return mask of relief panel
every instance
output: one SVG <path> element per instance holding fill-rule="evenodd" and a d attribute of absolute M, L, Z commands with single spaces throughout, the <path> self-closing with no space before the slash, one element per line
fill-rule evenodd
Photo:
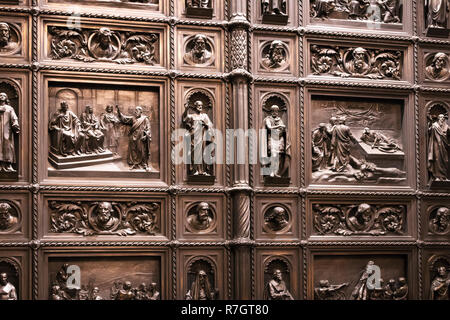
<path fill-rule="evenodd" d="M 45 7 L 49 7 L 57 9 L 65 8 L 69 5 L 76 9 L 76 12 L 82 12 L 87 11 L 91 13 L 94 12 L 98 12 L 105 13 L 105 8 L 110 10 L 115 8 L 123 11 L 124 9 L 135 15 L 163 14 L 166 10 L 165 1 L 159 0 L 100 0 L 102 1 L 94 0 L 39 0 L 40 4 Z"/>
<path fill-rule="evenodd" d="M 175 1 L 175 10 L 176 16 L 184 18 L 206 21 L 211 20 L 224 20 L 224 14 L 225 2 L 216 0 L 181 0 L 179 1 Z"/>
<path fill-rule="evenodd" d="M 340 199 L 322 199 L 313 197 L 308 199 L 307 204 L 308 215 L 307 216 L 307 232 L 310 240 L 361 240 L 364 238 L 370 238 L 374 240 L 387 241 L 397 239 L 414 241 L 415 237 L 415 223 L 416 209 L 414 201 L 410 201 L 390 199 L 390 202 L 385 199 L 365 199 L 354 197 L 354 201 L 344 201 Z"/>
<path fill-rule="evenodd" d="M 311 145 L 311 152 L 306 158 L 307 169 L 312 171 L 310 183 L 333 185 L 357 184 L 382 186 L 389 185 L 394 187 L 407 186 L 413 173 L 407 170 L 412 163 L 413 148 L 411 130 L 410 100 L 407 96 L 395 95 L 381 99 L 370 96 L 362 96 L 358 93 L 353 93 L 351 97 L 342 93 L 337 93 L 332 96 L 322 92 L 308 90 L 310 98 L 311 107 L 306 117 L 306 126 L 311 135 L 306 137 L 306 145 Z"/>
<path fill-rule="evenodd" d="M 115 69 L 122 66 L 130 68 L 147 67 L 162 69 L 167 63 L 164 45 L 167 41 L 164 28 L 150 25 L 136 24 L 132 28 L 127 24 L 112 22 L 106 27 L 103 22 L 95 24 L 92 22 L 80 21 L 79 29 L 67 24 L 67 19 L 44 19 L 43 27 L 46 38 L 42 39 L 42 59 L 48 63 L 65 65 L 71 63 L 94 67 L 104 65 Z"/>
<path fill-rule="evenodd" d="M 255 219 L 255 224 L 256 238 L 262 240 L 268 241 L 266 240 L 280 241 L 285 240 L 300 239 L 300 233 L 299 235 L 301 213 L 298 205 L 299 201 L 298 197 L 294 197 L 285 195 L 280 195 L 275 198 L 271 198 L 266 195 L 256 196 L 256 208 L 257 218 Z"/>
<path fill-rule="evenodd" d="M 322 26 L 358 29 L 363 29 L 369 32 L 381 32 L 385 31 L 390 32 L 411 32 L 411 28 L 412 2 L 403 0 L 385 0 L 381 1 L 367 0 L 309 0 L 305 2 L 305 15 L 307 18 L 307 23 L 316 27 Z"/>
<path fill-rule="evenodd" d="M 155 250 L 119 252 L 119 249 L 112 249 L 107 253 L 91 249 L 80 252 L 51 250 L 47 249 L 42 259 L 42 267 L 43 275 L 40 279 L 40 299 L 55 300 L 153 300 L 168 299 L 169 285 L 166 271 L 169 270 L 167 263 L 167 250 Z M 75 278 L 69 276 L 74 272 L 80 275 L 79 282 Z"/>
<path fill-rule="evenodd" d="M 90 241 L 107 239 L 124 240 L 168 240 L 168 220 L 167 197 L 163 195 L 133 196 L 117 196 L 112 198 L 104 195 L 99 195 L 95 197 L 91 195 L 49 195 L 42 196 L 42 210 L 43 214 L 40 225 L 45 237 L 59 239 L 80 239 Z"/>
<path fill-rule="evenodd" d="M 175 50 L 180 53 L 178 55 L 178 66 L 179 70 L 194 71 L 224 72 L 224 68 L 223 53 L 221 45 L 223 37 L 223 32 L 205 28 L 200 31 L 194 31 L 181 28 L 178 28 L 178 40 L 176 43 L 177 48 Z"/>
<path fill-rule="evenodd" d="M 275 186 L 286 187 L 298 185 L 298 153 L 299 147 L 297 144 L 299 140 L 297 127 L 298 119 L 298 113 L 295 108 L 297 107 L 297 92 L 295 88 L 284 86 L 273 87 L 267 88 L 267 86 L 257 86 L 255 89 L 255 101 L 258 101 L 256 112 L 256 122 L 254 127 L 257 131 L 258 141 L 258 151 L 259 159 L 252 159 L 258 163 L 255 165 L 257 178 L 256 185 L 261 186 Z"/>
<path fill-rule="evenodd" d="M 291 0 L 258 0 L 252 2 L 253 19 L 252 20 L 253 23 L 262 24 L 284 26 L 296 26 L 298 22 L 298 2 Z"/>
<path fill-rule="evenodd" d="M 30 143 L 30 124 L 31 119 L 30 104 L 31 98 L 27 93 L 29 89 L 28 77 L 28 73 L 24 72 L 12 72 L 8 70 L 3 70 L 0 79 L 0 120 L 1 126 L 0 133 L 2 137 L 0 141 L 0 181 L 4 183 L 21 182 L 25 183 L 30 180 L 31 154 L 29 151 Z"/>
<path fill-rule="evenodd" d="M 447 199 L 433 198 L 427 198 L 422 199 L 422 204 L 423 212 L 421 216 L 422 220 L 423 239 L 427 241 L 448 241 L 450 234 L 450 203 Z"/>
<path fill-rule="evenodd" d="M 177 272 L 179 276 L 177 283 L 178 293 L 177 299 L 182 300 L 225 300 L 229 298 L 226 290 L 227 276 L 225 270 L 226 261 L 224 249 L 219 249 L 206 247 L 201 249 L 178 249 Z"/>
<path fill-rule="evenodd" d="M 297 48 L 298 46 L 296 38 L 281 36 L 278 34 L 272 34 L 272 35 L 265 33 L 264 35 L 256 33 L 254 35 L 253 61 L 253 69 L 258 73 L 265 76 L 298 76 Z"/>
<path fill-rule="evenodd" d="M 155 182 L 165 180 L 165 167 L 161 167 L 161 160 L 165 155 L 168 137 L 161 128 L 166 128 L 167 110 L 164 106 L 164 83 L 159 81 L 143 82 L 136 78 L 96 81 L 92 78 L 76 78 L 45 77 L 44 109 L 41 114 L 42 123 L 41 128 L 41 135 L 45 138 L 46 144 L 42 144 L 42 152 L 48 152 L 48 177 L 57 178 L 70 176 L 111 179 L 111 175 L 125 179 L 149 179 Z"/>
<path fill-rule="evenodd" d="M 2 248 L 2 253 L 0 256 L 0 300 L 27 300 L 31 299 L 31 286 L 29 285 L 31 282 L 31 271 L 30 269 L 31 265 L 29 256 L 30 252 L 26 249 L 22 250 L 9 248 Z"/>
<path fill-rule="evenodd" d="M 449 274 L 450 270 L 450 258 L 449 251 L 431 247 L 427 249 L 424 255 L 423 262 L 425 270 L 423 279 L 424 283 L 423 299 L 430 300 L 450 301 L 450 278 Z"/>
<path fill-rule="evenodd" d="M 256 249 L 256 254 L 255 262 L 257 267 L 256 272 L 256 299 L 261 300 L 301 300 L 301 274 L 299 271 L 299 265 L 300 249 L 290 249 L 281 247 L 276 250 L 268 249 Z"/>
<path fill-rule="evenodd" d="M 227 216 L 226 198 L 222 195 L 198 195 L 190 193 L 189 196 L 182 195 L 178 197 L 177 227 L 177 238 L 195 241 L 200 240 L 209 240 L 222 241 L 226 239 L 225 233 Z"/>
<path fill-rule="evenodd" d="M 420 82 L 429 85 L 444 87 L 450 87 L 450 50 L 444 50 L 436 47 L 428 46 L 421 46 L 420 50 L 419 69 L 422 72 L 419 72 Z"/>
<path fill-rule="evenodd" d="M 29 63 L 30 59 L 30 25 L 29 18 L 24 15 L 19 15 L 15 16 L 3 14 L 0 17 L 0 58 L 3 63 L 10 63 L 14 64 L 21 63 Z"/>
<path fill-rule="evenodd" d="M 3 191 L 0 197 L 0 241 L 7 241 L 16 240 L 14 241 L 26 240 L 30 238 L 31 225 L 30 221 L 31 211 L 30 194 L 26 191 Z"/>
<path fill-rule="evenodd" d="M 184 184 L 199 185 L 224 185 L 224 152 L 225 144 L 220 140 L 225 138 L 225 110 L 222 98 L 224 89 L 220 83 L 212 81 L 197 82 L 193 85 L 191 81 L 186 81 L 180 80 L 177 85 L 178 89 L 176 108 L 176 120 L 175 129 L 177 130 L 175 135 L 176 141 L 175 152 L 180 165 L 176 165 L 176 171 L 177 181 Z M 217 162 L 213 164 L 212 157 L 216 157 Z M 204 143 L 197 138 L 204 137 Z M 223 149 L 219 149 L 221 145 Z"/>
<path fill-rule="evenodd" d="M 308 299 L 321 300 L 406 300 L 416 298 L 414 289 L 417 285 L 413 271 L 413 266 L 408 264 L 412 257 L 412 253 L 405 251 L 384 253 L 380 252 L 329 252 L 312 250 L 310 263 L 308 267 Z M 338 264 L 340 272 L 335 272 Z"/>

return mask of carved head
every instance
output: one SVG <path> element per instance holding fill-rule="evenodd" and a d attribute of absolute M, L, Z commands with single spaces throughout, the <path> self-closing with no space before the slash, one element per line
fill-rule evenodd
<path fill-rule="evenodd" d="M 395 288 L 396 283 L 395 279 L 390 279 L 388 283 L 388 286 L 392 288 Z"/>
<path fill-rule="evenodd" d="M 274 207 L 267 218 L 267 221 L 269 221 L 274 224 L 274 229 L 278 230 L 284 228 L 288 223 L 287 218 L 286 220 L 287 215 L 286 210 L 282 207 Z"/>
<path fill-rule="evenodd" d="M 97 295 L 100 291 L 98 287 L 94 287 L 92 291 L 93 295 Z"/>
<path fill-rule="evenodd" d="M 437 268 L 437 272 L 439 276 L 443 277 L 447 276 L 447 270 L 445 266 L 440 266 Z"/>
<path fill-rule="evenodd" d="M 88 105 L 85 107 L 86 113 L 91 114 L 93 113 L 93 107 L 89 105 Z"/>
<path fill-rule="evenodd" d="M 366 270 L 367 271 L 372 268 L 372 266 L 376 265 L 375 264 L 374 261 L 370 261 L 367 263 Z"/>
<path fill-rule="evenodd" d="M 125 281 L 123 285 L 123 289 L 128 291 L 131 290 L 132 286 L 131 282 L 129 281 Z"/>
<path fill-rule="evenodd" d="M 198 273 L 198 278 L 199 282 L 201 285 L 205 285 L 207 280 L 207 275 L 205 271 L 204 270 L 200 270 Z"/>
<path fill-rule="evenodd" d="M 340 117 L 339 116 L 338 122 L 339 124 L 344 125 L 345 125 L 346 121 L 346 117 L 344 116 Z"/>
<path fill-rule="evenodd" d="M 449 209 L 445 207 L 442 207 L 437 210 L 435 218 L 433 220 L 434 223 L 436 224 L 440 231 L 445 231 L 450 223 L 450 211 Z"/>
<path fill-rule="evenodd" d="M 143 292 L 147 291 L 147 287 L 145 283 L 141 283 L 138 288 L 140 292 L 141 291 Z"/>
<path fill-rule="evenodd" d="M 370 128 L 366 127 L 365 129 L 364 127 L 363 134 L 365 134 L 369 135 L 370 133 Z"/>
<path fill-rule="evenodd" d="M 322 133 L 323 132 L 326 130 L 326 123 L 320 123 L 319 125 L 319 129 Z"/>
<path fill-rule="evenodd" d="M 109 113 L 113 112 L 113 106 L 112 105 L 108 105 L 106 108 L 106 112 Z"/>
<path fill-rule="evenodd" d="M 437 72 L 441 70 L 445 67 L 447 58 L 448 58 L 446 54 L 444 53 L 440 52 L 436 54 L 433 59 L 432 64 Z"/>
<path fill-rule="evenodd" d="M 12 208 L 11 207 L 8 203 L 0 203 L 0 220 L 2 219 L 6 219 L 10 217 L 11 215 Z"/>
<path fill-rule="evenodd" d="M 199 113 L 201 113 L 203 109 L 203 102 L 199 100 L 194 102 L 194 106 L 195 110 Z"/>
<path fill-rule="evenodd" d="M 399 286 L 404 286 L 406 283 L 406 278 L 402 277 L 400 277 L 399 276 L 398 281 Z"/>
<path fill-rule="evenodd" d="M 11 36 L 10 31 L 10 27 L 8 23 L 1 22 L 0 25 L 0 44 L 5 45 L 9 42 Z"/>
<path fill-rule="evenodd" d="M 0 276 L 0 285 L 4 286 L 7 285 L 8 281 L 7 274 L 5 273 L 1 273 Z"/>
<path fill-rule="evenodd" d="M 330 124 L 332 125 L 336 125 L 337 123 L 337 117 L 334 117 L 334 116 L 330 118 Z"/>
<path fill-rule="evenodd" d="M 443 114 L 439 114 L 438 116 L 438 120 L 439 124 L 443 124 L 445 121 L 445 115 Z"/>
<path fill-rule="evenodd" d="M 111 203 L 107 202 L 102 202 L 98 204 L 97 209 L 97 221 L 101 224 L 105 224 L 111 220 L 112 216 L 113 209 Z"/>
<path fill-rule="evenodd" d="M 61 111 L 66 112 L 68 109 L 68 103 L 66 101 L 62 101 L 60 107 L 61 105 Z"/>
<path fill-rule="evenodd" d="M 195 54 L 199 56 L 203 55 L 206 50 L 206 43 L 207 39 L 205 35 L 201 34 L 199 34 L 194 37 L 194 45 L 193 50 Z"/>
<path fill-rule="evenodd" d="M 329 281 L 327 280 L 321 280 L 320 279 L 319 284 L 321 288 L 326 288 L 330 286 Z"/>
<path fill-rule="evenodd" d="M 353 49 L 353 56 L 355 60 L 364 60 L 367 52 L 367 50 L 361 47 L 360 47 Z"/>
<path fill-rule="evenodd" d="M 99 35 L 99 41 L 102 46 L 106 46 L 110 44 L 111 40 L 112 33 L 110 29 L 105 27 L 101 27 L 103 28 L 100 28 L 98 33 Z"/>
<path fill-rule="evenodd" d="M 198 218 L 199 222 L 204 223 L 208 221 L 209 217 L 209 213 L 210 207 L 209 209 L 209 204 L 205 202 L 201 202 L 198 206 L 198 213 L 197 220 Z"/>
<path fill-rule="evenodd" d="M 277 269 L 275 271 L 274 269 L 273 278 L 274 280 L 278 281 L 282 281 L 282 274 L 281 270 Z"/>
<path fill-rule="evenodd" d="M 142 115 L 143 111 L 142 107 L 138 106 L 135 108 L 135 114 L 136 118 L 138 118 Z"/>
<path fill-rule="evenodd" d="M 367 204 L 360 204 L 356 215 L 362 219 L 362 221 L 366 223 L 370 221 L 372 217 L 371 210 L 371 206 Z"/>
<path fill-rule="evenodd" d="M 282 42 L 278 40 L 274 40 L 271 44 L 270 46 L 269 55 L 273 63 L 280 64 L 284 59 L 285 50 Z"/>
<path fill-rule="evenodd" d="M 0 94 L 0 103 L 5 104 L 3 103 L 8 103 L 8 97 L 6 93 L 2 92 Z"/>
<path fill-rule="evenodd" d="M 279 107 L 276 105 L 272 105 L 270 109 L 272 117 L 274 117 L 275 118 L 279 116 Z"/>

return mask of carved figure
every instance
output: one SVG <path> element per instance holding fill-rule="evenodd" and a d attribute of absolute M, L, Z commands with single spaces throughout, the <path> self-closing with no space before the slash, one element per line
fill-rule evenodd
<path fill-rule="evenodd" d="M 107 231 L 112 229 L 119 222 L 117 218 L 113 216 L 113 208 L 110 202 L 102 202 L 98 204 L 96 212 L 96 219 L 95 217 L 96 226 L 102 230 Z"/>
<path fill-rule="evenodd" d="M 213 222 L 213 218 L 211 217 L 209 204 L 205 202 L 202 202 L 198 204 L 195 214 L 192 214 L 187 217 L 187 222 L 193 229 L 201 231 L 209 228 Z"/>
<path fill-rule="evenodd" d="M 445 78 L 448 76 L 449 72 L 447 64 L 449 58 L 447 54 L 441 52 L 437 52 L 434 56 L 431 62 L 431 64 L 426 67 L 426 69 L 428 76 L 435 80 L 440 80 Z"/>
<path fill-rule="evenodd" d="M 328 15 L 335 10 L 336 6 L 335 0 L 315 0 L 311 7 L 311 16 L 314 18 L 320 18 L 324 19 L 328 18 Z"/>
<path fill-rule="evenodd" d="M 369 0 L 350 0 L 349 5 L 349 18 L 354 20 L 367 18 L 366 13 L 366 11 L 370 4 Z"/>
<path fill-rule="evenodd" d="M 449 287 L 450 289 L 450 280 L 446 266 L 440 265 L 442 266 L 438 266 L 436 270 L 437 274 L 432 281 L 430 291 L 430 300 L 450 300 Z"/>
<path fill-rule="evenodd" d="M 17 296 L 15 287 L 9 282 L 8 281 L 8 277 L 6 273 L 1 273 L 0 276 L 0 300 L 17 300 Z"/>
<path fill-rule="evenodd" d="M 11 40 L 11 28 L 9 24 L 4 22 L 0 22 L 0 53 L 9 52 L 14 51 L 18 49 L 19 45 L 18 43 Z"/>
<path fill-rule="evenodd" d="M 393 139 L 386 136 L 378 132 L 372 131 L 366 127 L 363 132 L 362 137 L 361 135 L 361 140 L 368 145 L 370 145 L 373 150 L 375 148 L 381 151 L 387 153 L 393 153 L 402 149 L 399 146 Z"/>
<path fill-rule="evenodd" d="M 267 154 L 271 162 L 268 166 L 270 177 L 275 177 L 279 178 L 288 175 L 289 162 L 290 158 L 290 144 L 288 138 L 287 128 L 279 114 L 280 107 L 276 105 L 272 105 L 270 108 L 270 115 L 265 118 L 263 122 L 266 130 L 267 130 L 267 139 L 266 150 L 263 150 L 263 154 Z"/>
<path fill-rule="evenodd" d="M 192 41 L 194 46 L 189 51 L 185 53 L 184 58 L 185 62 L 192 65 L 200 64 L 204 64 L 210 61 L 212 57 L 212 53 L 208 50 L 207 45 L 207 37 L 202 34 L 197 34 Z"/>
<path fill-rule="evenodd" d="M 350 155 L 351 143 L 357 143 L 356 139 L 353 136 L 349 127 L 345 124 L 346 118 L 340 116 L 338 124 L 334 126 L 332 133 L 331 145 L 332 155 L 333 160 L 334 158 L 333 166 L 331 170 L 339 172 L 346 170 L 350 162 Z"/>
<path fill-rule="evenodd" d="M 85 137 L 85 144 L 83 152 L 89 154 L 93 152 L 98 153 L 106 152 L 103 148 L 104 142 L 104 135 L 101 129 L 101 125 L 97 117 L 94 115 L 92 106 L 87 105 L 85 109 L 80 118 L 81 126 L 82 130 L 81 131 Z"/>
<path fill-rule="evenodd" d="M 431 231 L 437 234 L 442 234 L 448 232 L 450 225 L 450 210 L 446 207 L 442 207 L 438 209 L 437 208 L 435 215 L 430 221 L 429 225 Z"/>
<path fill-rule="evenodd" d="M 428 170 L 433 181 L 444 181 L 448 180 L 448 167 L 449 163 L 448 154 L 449 143 L 448 138 L 449 138 L 450 130 L 445 117 L 444 114 L 439 114 L 437 120 L 433 123 L 431 125 L 428 131 L 429 132 L 428 139 L 428 154 L 427 156 Z"/>
<path fill-rule="evenodd" d="M 266 228 L 267 229 L 273 231 L 279 231 L 285 228 L 289 225 L 289 218 L 287 213 L 285 209 L 282 207 L 277 206 L 277 207 L 272 208 L 265 214 L 264 219 L 264 224 Z"/>
<path fill-rule="evenodd" d="M 312 170 L 315 171 L 325 169 L 329 164 L 331 156 L 330 144 L 331 142 L 329 131 L 330 133 L 332 129 L 328 130 L 326 123 L 320 123 L 318 128 L 313 131 L 312 136 L 312 158 L 313 166 Z M 333 119 L 330 121 L 330 125 L 335 121 Z"/>
<path fill-rule="evenodd" d="M 426 0 L 426 1 L 427 23 L 428 27 L 437 28 L 447 28 L 448 11 L 449 11 L 450 4 L 448 0 Z"/>
<path fill-rule="evenodd" d="M 287 4 L 287 0 L 261 0 L 262 10 L 263 14 L 280 15 L 285 15 L 287 11 L 286 12 L 287 8 L 286 6 Z"/>
<path fill-rule="evenodd" d="M 14 135 L 20 133 L 20 128 L 18 118 L 13 108 L 10 104 L 7 94 L 2 92 L 0 95 L 0 172 L 16 172 L 12 165 L 16 163 L 16 153 L 14 141 Z"/>
<path fill-rule="evenodd" d="M 106 108 L 105 113 L 101 117 L 100 121 L 101 129 L 104 133 L 105 140 L 104 141 L 104 147 L 109 150 L 111 150 L 116 156 L 118 153 L 119 139 L 118 126 L 120 123 L 120 121 L 113 111 L 113 106 L 109 104 Z"/>
<path fill-rule="evenodd" d="M 109 28 L 103 27 L 98 30 L 97 34 L 98 40 L 92 45 L 90 49 L 94 56 L 100 59 L 111 59 L 115 58 L 118 54 L 118 46 L 112 41 L 113 33 Z"/>
<path fill-rule="evenodd" d="M 348 283 L 344 283 L 339 285 L 330 285 L 329 281 L 327 280 L 320 280 L 319 283 L 319 287 L 314 289 L 315 297 L 315 299 L 320 300 L 345 300 L 345 295 L 341 290 L 349 285 Z"/>
<path fill-rule="evenodd" d="M 9 229 L 18 223 L 18 218 L 12 214 L 13 209 L 12 208 L 8 203 L 4 202 L 0 203 L 0 230 L 3 231 Z"/>
<path fill-rule="evenodd" d="M 150 151 L 151 150 L 150 145 L 152 138 L 150 121 L 148 117 L 144 115 L 142 107 L 138 106 L 135 109 L 135 116 L 125 116 L 121 113 L 120 108 L 116 106 L 120 122 L 131 127 L 128 134 L 129 138 L 128 154 L 127 161 L 131 168 L 132 169 L 143 169 L 147 171 L 150 171 L 149 163 L 151 154 Z"/>
<path fill-rule="evenodd" d="M 281 270 L 277 269 L 273 271 L 273 279 L 267 284 L 266 289 L 266 296 L 267 294 L 266 300 L 294 300 L 294 299 L 291 294 L 288 290 L 286 284 L 283 280 L 282 278 L 282 274 Z"/>
<path fill-rule="evenodd" d="M 186 5 L 187 7 L 198 8 L 210 8 L 210 0 L 188 0 L 186 1 Z"/>
<path fill-rule="evenodd" d="M 275 40 L 271 42 L 270 47 L 268 53 L 262 60 L 264 66 L 271 69 L 276 69 L 282 67 L 285 62 L 286 64 L 286 51 L 282 41 L 276 40 Z"/>
<path fill-rule="evenodd" d="M 215 300 L 215 290 L 212 289 L 207 275 L 204 270 L 199 270 L 195 280 L 191 285 L 190 290 L 186 294 L 185 300 Z"/>
<path fill-rule="evenodd" d="M 369 291 L 367 287 L 367 281 L 369 277 L 369 276 L 373 273 L 369 272 L 370 267 L 374 265 L 374 261 L 369 261 L 365 269 L 362 273 L 359 280 L 352 293 L 352 298 L 355 300 L 368 300 L 369 298 Z"/>
<path fill-rule="evenodd" d="M 189 169 L 189 175 L 196 176 L 211 176 L 213 172 L 212 167 L 206 163 L 204 157 L 203 158 L 205 148 L 212 142 L 212 138 L 214 135 L 214 131 L 213 124 L 208 115 L 203 112 L 203 102 L 199 100 L 194 103 L 193 109 L 187 102 L 184 112 L 182 116 L 182 122 L 188 131 L 186 134 L 187 136 L 185 141 L 190 141 L 190 152 L 189 156 L 190 160 Z M 191 108 L 194 113 L 188 113 Z"/>
<path fill-rule="evenodd" d="M 63 101 L 60 108 L 51 118 L 49 124 L 49 131 L 53 136 L 52 150 L 59 155 L 63 156 L 81 154 L 81 147 L 85 142 L 85 137 L 81 130 L 81 123 L 78 117 L 73 112 L 69 110 L 67 102 Z"/>

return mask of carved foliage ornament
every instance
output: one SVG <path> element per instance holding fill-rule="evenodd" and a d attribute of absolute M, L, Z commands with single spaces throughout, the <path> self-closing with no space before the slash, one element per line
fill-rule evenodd
<path fill-rule="evenodd" d="M 154 65 L 159 63 L 156 53 L 155 45 L 159 39 L 158 35 L 153 33 L 133 32 L 113 31 L 108 28 L 104 27 L 97 30 L 87 29 L 83 29 L 79 30 L 60 27 L 49 27 L 49 33 L 51 36 L 51 58 L 55 60 L 66 59 L 72 59 L 87 62 L 112 62 L 120 64 L 127 64 L 140 63 L 150 65 Z"/>
<path fill-rule="evenodd" d="M 111 202 L 72 202 L 50 201 L 48 207 L 52 210 L 51 215 L 51 232 L 56 233 L 77 233 L 85 236 L 102 235 L 115 235 L 124 236 L 140 234 L 143 235 L 155 235 L 159 230 L 160 203 L 145 203 L 129 202 L 125 203 Z"/>
<path fill-rule="evenodd" d="M 406 206 L 394 205 L 390 206 L 384 205 L 371 205 L 364 203 L 359 205 L 321 205 L 317 204 L 313 206 L 313 212 L 314 226 L 317 232 L 322 235 L 328 235 L 332 234 L 344 236 L 359 235 L 367 235 L 378 236 L 392 234 L 401 235 L 405 232 Z"/>
<path fill-rule="evenodd" d="M 9 257 L 0 257 L 0 301 L 5 300 L 19 300 L 20 294 L 18 291 L 20 281 L 21 273 L 20 263 L 16 259 Z"/>
<path fill-rule="evenodd" d="M 311 67 L 314 75 L 326 75 L 337 76 L 345 78 L 350 77 L 376 79 L 401 80 L 402 74 L 402 62 L 403 54 L 401 51 L 378 49 L 366 49 L 361 47 L 353 48 L 336 46 L 336 47 L 313 45 L 311 48 Z"/>
<path fill-rule="evenodd" d="M 379 22 L 388 23 L 400 23 L 402 20 L 402 0 L 311 0 L 311 17 L 315 18 L 328 19 L 358 20 Z"/>

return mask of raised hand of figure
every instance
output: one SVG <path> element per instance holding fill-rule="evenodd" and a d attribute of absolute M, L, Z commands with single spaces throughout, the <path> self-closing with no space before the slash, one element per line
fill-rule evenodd
<path fill-rule="evenodd" d="M 121 113 L 120 109 L 118 105 L 115 106 L 118 113 L 120 114 Z"/>

